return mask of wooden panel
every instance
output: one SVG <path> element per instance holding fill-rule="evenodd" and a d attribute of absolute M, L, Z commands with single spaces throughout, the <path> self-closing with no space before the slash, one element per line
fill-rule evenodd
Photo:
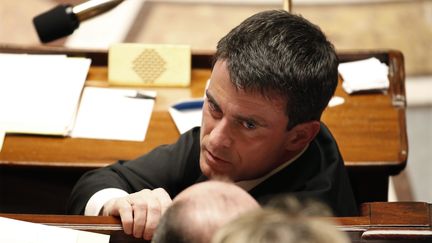
<path fill-rule="evenodd" d="M 350 238 L 352 242 L 363 242 L 386 243 L 394 242 L 401 243 L 428 242 L 432 242 L 432 236 L 431 219 L 429 213 L 430 204 L 418 202 L 398 202 L 396 203 L 370 203 L 362 205 L 363 211 L 362 215 L 358 217 L 333 217 L 327 218 L 335 223 L 339 229 L 347 234 Z M 6 217 L 26 221 L 75 229 L 110 234 L 112 243 L 123 242 L 135 242 L 138 240 L 123 233 L 120 220 L 116 217 L 100 216 L 48 215 L 20 214 L 0 214 L 0 217 Z M 398 224 L 389 223 L 395 220 L 398 221 Z M 418 215 L 427 215 L 427 217 L 418 217 Z M 405 218 L 403 222 L 397 218 Z M 377 222 L 376 218 L 381 218 Z M 386 221 L 385 225 L 381 224 Z"/>
<path fill-rule="evenodd" d="M 366 204 L 364 207 L 369 207 L 363 211 L 369 214 L 371 224 L 379 226 L 402 226 L 406 225 L 430 227 L 430 219 L 429 204 L 421 202 L 399 202 L 377 203 L 378 202 Z M 412 223 L 415 222 L 415 225 Z"/>

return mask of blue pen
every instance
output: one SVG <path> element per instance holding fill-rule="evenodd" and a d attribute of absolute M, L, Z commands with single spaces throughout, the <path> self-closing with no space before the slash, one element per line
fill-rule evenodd
<path fill-rule="evenodd" d="M 198 109 L 202 109 L 204 100 L 194 100 L 192 101 L 186 101 L 173 105 L 172 107 L 178 110 L 185 110 Z"/>

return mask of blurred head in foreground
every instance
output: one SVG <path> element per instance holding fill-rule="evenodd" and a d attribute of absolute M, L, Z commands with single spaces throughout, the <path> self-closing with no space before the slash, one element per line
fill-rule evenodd
<path fill-rule="evenodd" d="M 171 243 L 178 242 L 199 243 L 210 242 L 214 232 L 224 224 L 245 212 L 250 210 L 259 208 L 258 203 L 244 190 L 232 183 L 213 180 L 196 184 L 186 189 L 173 199 L 173 203 L 167 210 L 162 217 L 152 241 L 154 243 Z"/>
<path fill-rule="evenodd" d="M 332 222 L 321 218 L 305 217 L 293 217 L 286 214 L 281 211 L 273 209 L 263 209 L 245 214 L 221 227 L 215 234 L 211 243 L 348 243 L 350 242 L 347 236 L 333 225 Z"/>

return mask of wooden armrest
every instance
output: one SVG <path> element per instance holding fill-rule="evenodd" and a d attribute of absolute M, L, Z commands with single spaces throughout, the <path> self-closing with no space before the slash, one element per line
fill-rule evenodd
<path fill-rule="evenodd" d="M 399 240 L 426 241 L 430 242 L 432 239 L 432 231 L 427 229 L 423 230 L 415 229 L 409 230 L 411 229 L 372 229 L 364 232 L 361 236 L 361 240 Z"/>

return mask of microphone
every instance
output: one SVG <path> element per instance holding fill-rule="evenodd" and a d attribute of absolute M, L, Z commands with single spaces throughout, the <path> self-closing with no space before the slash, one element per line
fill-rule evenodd
<path fill-rule="evenodd" d="M 68 4 L 62 4 L 33 18 L 33 23 L 41 42 L 46 43 L 71 34 L 78 28 L 81 22 L 100 14 L 110 10 L 125 0 L 90 0 L 75 6 Z"/>

